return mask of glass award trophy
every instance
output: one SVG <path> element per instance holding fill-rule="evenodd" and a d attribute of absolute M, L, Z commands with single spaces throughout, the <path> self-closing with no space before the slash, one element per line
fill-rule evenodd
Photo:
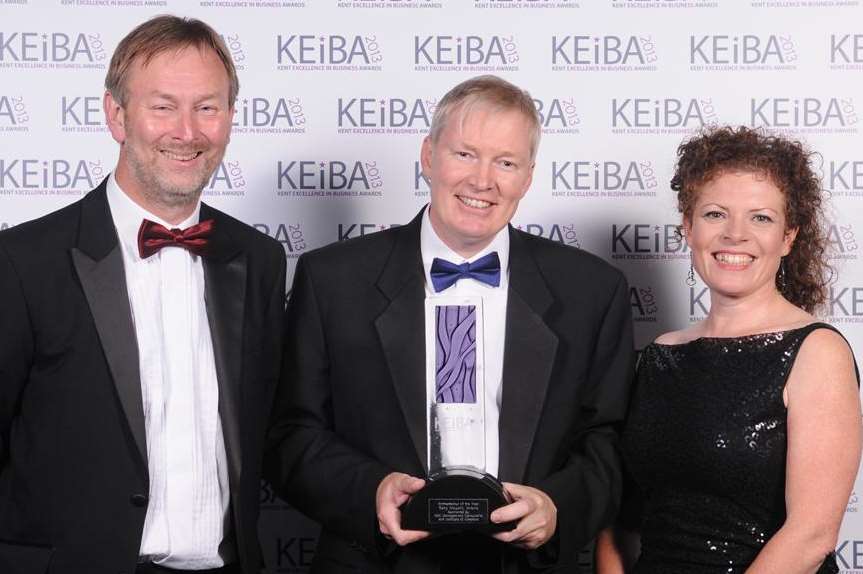
<path fill-rule="evenodd" d="M 485 472 L 485 417 L 482 321 L 482 300 L 478 297 L 440 297 L 427 298 L 425 319 L 426 333 L 427 449 L 429 474 L 425 487 L 411 498 L 402 508 L 402 527 L 411 530 L 424 530 L 439 533 L 471 530 L 492 533 L 512 529 L 515 524 L 493 524 L 488 517 L 495 509 L 510 503 L 511 499 L 497 478 Z"/>

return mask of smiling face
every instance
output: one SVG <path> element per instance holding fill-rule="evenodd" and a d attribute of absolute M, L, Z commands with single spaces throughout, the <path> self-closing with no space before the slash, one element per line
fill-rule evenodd
<path fill-rule="evenodd" d="M 684 233 L 692 254 L 693 265 L 713 294 L 737 298 L 753 294 L 776 291 L 775 278 L 782 257 L 789 253 L 798 230 L 786 228 L 784 195 L 768 176 L 757 173 L 732 171 L 721 173 L 703 185 L 699 191 L 690 216 L 684 219 Z"/>
<path fill-rule="evenodd" d="M 156 55 L 144 66 L 139 60 L 132 64 L 126 85 L 127 101 L 122 105 L 106 92 L 104 104 L 109 127 L 114 138 L 121 146 L 116 175 L 119 186 L 139 205 L 173 223 L 180 213 L 191 214 L 202 190 L 223 157 L 230 133 L 233 110 L 229 104 L 229 79 L 224 65 L 212 50 L 187 47 L 177 51 L 169 50 Z"/>
<path fill-rule="evenodd" d="M 490 243 L 494 237 L 512 218 L 520 200 L 526 193 L 532 180 L 533 162 L 531 155 L 531 125 L 527 117 L 517 110 L 500 110 L 477 104 L 468 110 L 454 110 L 435 142 L 428 138 L 423 142 L 421 157 L 423 172 L 429 180 L 431 191 L 430 218 L 434 230 L 446 245 L 465 258 L 472 256 Z"/>

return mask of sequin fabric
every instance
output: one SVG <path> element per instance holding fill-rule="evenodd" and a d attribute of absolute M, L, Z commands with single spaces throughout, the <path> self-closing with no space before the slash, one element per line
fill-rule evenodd
<path fill-rule="evenodd" d="M 638 378 L 622 440 L 624 461 L 633 483 L 629 504 L 639 507 L 642 550 L 636 570 L 636 574 L 741 574 L 785 520 L 784 486 L 787 437 L 787 419 L 782 392 L 800 345 L 812 330 L 831 327 L 820 322 L 797 329 L 735 338 L 702 338 L 678 345 L 651 344 L 644 349 L 639 365 Z M 818 574 L 839 572 L 832 554 L 818 570 Z"/>

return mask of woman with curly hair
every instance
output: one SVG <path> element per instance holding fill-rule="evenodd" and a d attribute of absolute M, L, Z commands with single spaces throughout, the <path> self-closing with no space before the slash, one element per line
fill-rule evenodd
<path fill-rule="evenodd" d="M 618 528 L 604 531 L 597 541 L 597 571 L 601 574 L 816 573 L 838 573 L 833 551 L 860 460 L 861 424 L 857 374 L 851 348 L 837 330 L 811 315 L 824 302 L 830 270 L 824 262 L 826 239 L 822 213 L 820 183 L 810 166 L 810 154 L 797 142 L 744 127 L 711 129 L 680 145 L 673 183 L 682 217 L 682 233 L 691 251 L 692 267 L 709 289 L 712 307 L 705 319 L 683 330 L 666 333 L 644 349 L 629 415 L 622 437 L 622 454 L 633 484 Z M 622 548 L 633 548 L 626 530 L 640 531 L 640 555 L 634 565 Z M 687 283 L 695 283 L 692 268 Z"/>

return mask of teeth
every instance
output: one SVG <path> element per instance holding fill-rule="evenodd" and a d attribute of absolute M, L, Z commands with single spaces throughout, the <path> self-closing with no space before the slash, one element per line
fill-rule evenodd
<path fill-rule="evenodd" d="M 719 262 L 735 265 L 745 265 L 750 263 L 754 259 L 752 256 L 741 254 L 718 253 L 714 256 Z"/>
<path fill-rule="evenodd" d="M 178 153 L 167 150 L 163 150 L 162 153 L 166 155 L 170 159 L 180 161 L 190 161 L 196 158 L 199 154 L 199 152 L 194 152 L 183 154 Z"/>
<path fill-rule="evenodd" d="M 483 209 L 491 206 L 491 203 L 486 201 L 459 196 L 459 199 L 465 204 L 471 207 Z"/>

